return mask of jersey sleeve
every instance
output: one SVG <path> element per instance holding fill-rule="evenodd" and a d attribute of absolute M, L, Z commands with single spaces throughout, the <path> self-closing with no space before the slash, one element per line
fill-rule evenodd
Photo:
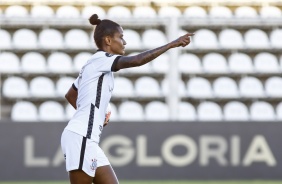
<path fill-rule="evenodd" d="M 104 52 L 104 56 L 101 57 L 97 60 L 96 65 L 101 72 L 115 72 L 119 70 L 117 68 L 116 70 L 116 65 L 118 61 L 121 56 L 119 55 L 114 55 Z"/>

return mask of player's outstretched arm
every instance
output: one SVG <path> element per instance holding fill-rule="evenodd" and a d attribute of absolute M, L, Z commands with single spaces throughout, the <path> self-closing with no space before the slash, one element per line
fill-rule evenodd
<path fill-rule="evenodd" d="M 115 66 L 118 71 L 120 69 L 134 67 L 143 65 L 151 61 L 165 52 L 170 49 L 173 48 L 182 46 L 183 47 L 187 46 L 190 42 L 190 36 L 191 36 L 195 35 L 192 33 L 188 33 L 183 36 L 182 36 L 175 40 L 167 44 L 157 48 L 143 52 L 137 55 L 133 56 L 121 56 L 117 62 L 116 66 Z"/>

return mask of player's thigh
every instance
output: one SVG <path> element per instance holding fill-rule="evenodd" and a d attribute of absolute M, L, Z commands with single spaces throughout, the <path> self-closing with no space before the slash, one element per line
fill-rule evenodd
<path fill-rule="evenodd" d="M 69 176 L 71 184 L 92 184 L 93 177 L 91 177 L 82 170 L 73 170 L 69 172 Z"/>
<path fill-rule="evenodd" d="M 97 168 L 95 176 L 93 180 L 93 183 L 96 184 L 117 184 L 119 183 L 114 171 L 110 165 L 105 165 L 107 166 L 102 166 Z"/>

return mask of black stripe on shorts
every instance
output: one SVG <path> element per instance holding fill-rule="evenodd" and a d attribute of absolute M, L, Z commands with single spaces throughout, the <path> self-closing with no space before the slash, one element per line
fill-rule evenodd
<path fill-rule="evenodd" d="M 86 146 L 86 142 L 87 138 L 85 137 L 83 137 L 81 149 L 80 156 L 79 168 L 78 169 L 82 170 L 83 163 L 85 152 Z"/>

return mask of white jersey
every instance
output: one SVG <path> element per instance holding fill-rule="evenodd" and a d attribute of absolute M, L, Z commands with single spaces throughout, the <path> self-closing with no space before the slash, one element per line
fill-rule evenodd
<path fill-rule="evenodd" d="M 115 64 L 120 56 L 107 53 L 103 51 L 97 51 L 87 62 L 82 68 L 77 79 L 74 81 L 73 88 L 78 90 L 78 97 L 76 102 L 77 110 L 76 112 L 69 122 L 65 129 L 72 131 L 96 142 L 99 143 L 100 137 L 102 132 L 107 106 L 110 100 L 114 86 L 114 77 L 112 72 L 115 68 Z"/>

